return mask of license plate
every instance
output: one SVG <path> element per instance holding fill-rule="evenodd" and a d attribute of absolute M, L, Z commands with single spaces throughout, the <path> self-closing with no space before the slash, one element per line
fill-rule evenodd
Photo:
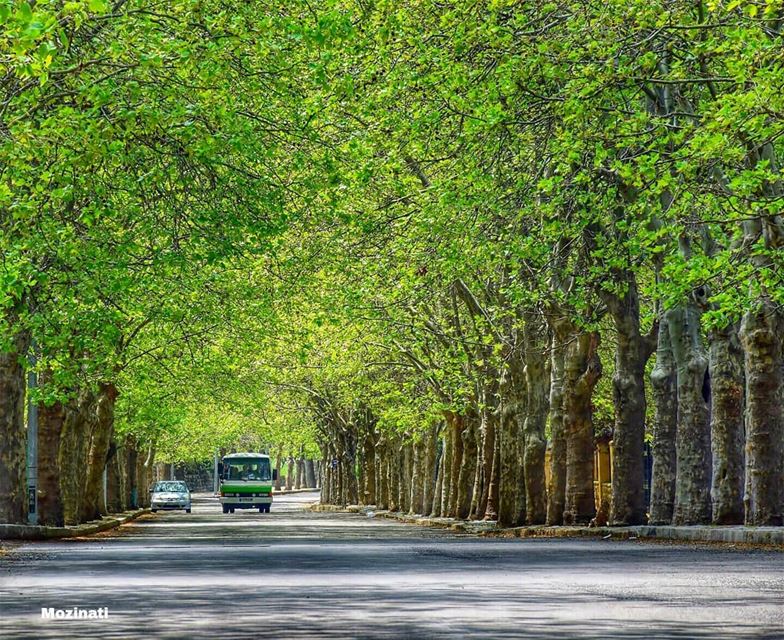
<path fill-rule="evenodd" d="M 249 502 L 251 503 L 255 501 L 255 498 L 249 497 L 241 497 L 240 499 L 239 497 L 239 502 Z"/>

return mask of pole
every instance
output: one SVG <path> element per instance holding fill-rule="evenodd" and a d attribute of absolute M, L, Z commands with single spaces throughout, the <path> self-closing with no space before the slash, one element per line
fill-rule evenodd
<path fill-rule="evenodd" d="M 38 457 L 38 400 L 33 398 L 34 392 L 38 385 L 37 373 L 34 369 L 36 364 L 35 345 L 33 345 L 29 360 L 30 366 L 28 373 L 28 418 L 27 441 L 27 484 L 28 506 L 28 523 L 34 525 L 38 523 L 37 501 Z"/>
<path fill-rule="evenodd" d="M 218 469 L 219 461 L 219 452 L 216 447 L 214 454 L 213 484 L 214 492 L 217 496 L 219 489 Z"/>

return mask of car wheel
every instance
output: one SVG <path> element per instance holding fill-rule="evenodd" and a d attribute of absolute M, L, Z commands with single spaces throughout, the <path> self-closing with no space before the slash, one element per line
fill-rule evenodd
<path fill-rule="evenodd" d="M 191 513 L 192 509 L 191 511 L 191 508 L 188 508 L 186 509 L 185 510 L 186 513 Z"/>
<path fill-rule="evenodd" d="M 156 509 L 151 509 L 152 514 L 153 513 L 157 513 L 158 510 Z"/>

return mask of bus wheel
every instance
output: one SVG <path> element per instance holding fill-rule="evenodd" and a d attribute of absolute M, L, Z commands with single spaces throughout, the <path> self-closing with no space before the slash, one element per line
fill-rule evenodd
<path fill-rule="evenodd" d="M 229 512 L 233 514 L 235 512 L 235 508 L 231 507 L 230 509 L 229 507 Z"/>
<path fill-rule="evenodd" d="M 229 508 L 226 504 L 222 505 L 222 509 L 224 514 L 230 513 L 229 512 Z"/>

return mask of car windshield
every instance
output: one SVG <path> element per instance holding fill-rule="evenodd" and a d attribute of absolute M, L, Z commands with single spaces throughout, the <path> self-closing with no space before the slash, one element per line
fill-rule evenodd
<path fill-rule="evenodd" d="M 229 480 L 271 480 L 271 468 L 269 458 L 249 458 L 247 459 L 233 459 L 224 461 L 224 477 Z"/>
<path fill-rule="evenodd" d="M 172 481 L 168 482 L 157 482 L 153 490 L 155 492 L 187 492 L 187 488 L 185 484 L 181 482 L 175 482 Z"/>

